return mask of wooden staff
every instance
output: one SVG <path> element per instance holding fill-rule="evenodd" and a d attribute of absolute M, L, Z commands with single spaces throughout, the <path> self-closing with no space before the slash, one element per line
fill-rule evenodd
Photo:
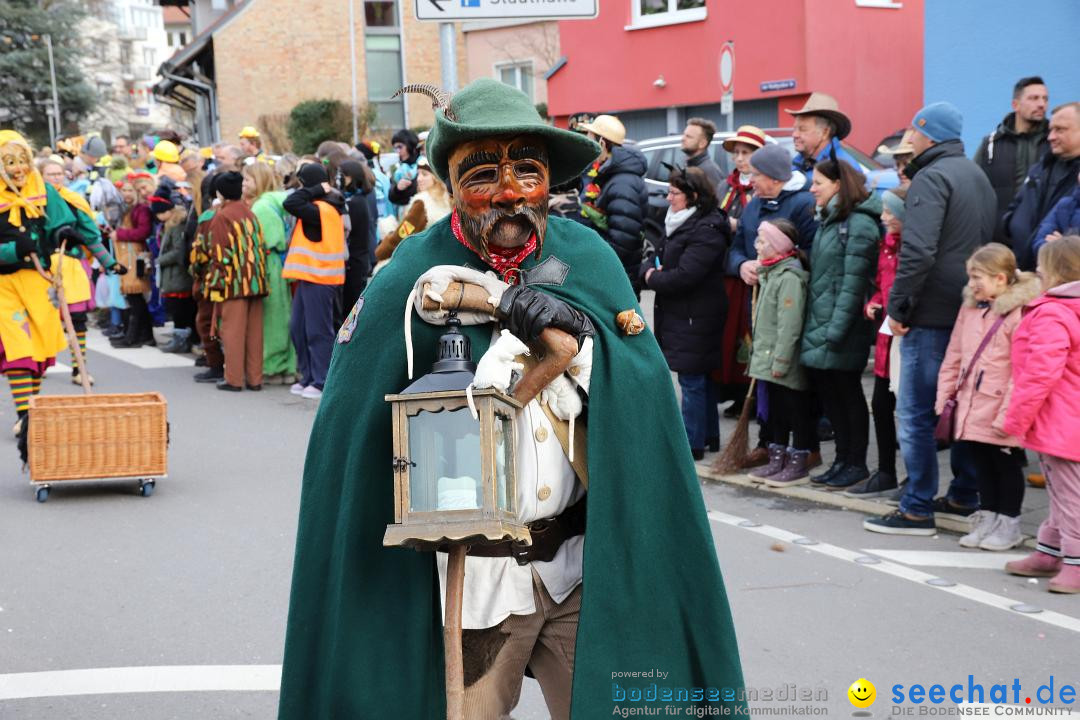
<path fill-rule="evenodd" d="M 456 544 L 450 546 L 448 550 L 447 581 L 444 626 L 445 679 L 447 708 L 447 720 L 464 720 L 464 694 L 462 636 L 462 612 L 465 563 L 468 546 Z"/>
<path fill-rule="evenodd" d="M 61 244 L 59 250 L 59 261 L 57 265 L 57 273 L 53 275 L 44 269 L 37 254 L 31 252 L 31 257 L 35 267 L 41 276 L 51 283 L 56 293 L 62 321 L 69 346 L 70 351 L 77 364 L 80 379 L 84 394 L 91 395 L 91 389 L 88 370 L 86 364 L 84 355 L 81 350 L 66 299 L 62 278 L 63 262 L 65 256 L 66 238 Z"/>

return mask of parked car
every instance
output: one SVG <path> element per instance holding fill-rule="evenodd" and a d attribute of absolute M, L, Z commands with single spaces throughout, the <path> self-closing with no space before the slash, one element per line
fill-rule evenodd
<path fill-rule="evenodd" d="M 667 199 L 669 170 L 667 165 L 685 166 L 686 157 L 681 148 L 681 135 L 673 135 L 665 137 L 646 139 L 635 144 L 647 158 L 646 184 L 649 194 L 649 211 L 646 222 L 646 236 L 653 243 L 663 235 L 664 218 L 668 207 Z M 899 186 L 899 179 L 894 169 L 885 167 L 878 161 L 846 143 L 841 144 L 859 163 L 870 187 L 878 192 Z M 722 147 L 723 142 L 735 133 L 719 132 L 713 138 L 710 148 L 711 155 L 726 177 L 734 168 L 730 155 Z M 782 145 L 794 156 L 795 152 L 790 129 L 766 129 L 767 142 Z"/>

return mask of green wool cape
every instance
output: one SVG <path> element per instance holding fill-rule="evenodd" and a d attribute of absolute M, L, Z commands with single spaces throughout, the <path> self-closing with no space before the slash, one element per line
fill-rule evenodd
<path fill-rule="evenodd" d="M 572 221 L 550 218 L 541 263 L 554 256 L 570 267 L 563 283 L 534 285 L 584 311 L 595 325 L 593 366 L 588 404 L 588 509 L 580 621 L 577 637 L 572 706 L 573 720 L 592 720 L 612 716 L 615 707 L 638 707 L 612 700 L 629 687 L 687 688 L 691 701 L 675 705 L 722 705 L 724 700 L 693 702 L 694 697 L 726 697 L 732 713 L 741 706 L 742 671 L 728 602 L 699 485 L 665 361 L 651 332 L 626 337 L 615 326 L 616 313 L 639 306 L 617 256 L 597 234 Z M 406 299 L 417 278 L 433 265 L 456 264 L 485 270 L 481 259 L 454 239 L 447 218 L 402 244 L 364 292 L 349 341 L 343 344 L 349 321 L 339 336 L 306 458 L 280 699 L 280 720 L 399 718 L 410 720 L 442 720 L 445 716 L 444 657 L 439 583 L 434 554 L 381 546 L 385 527 L 393 521 L 392 423 L 385 396 L 408 386 L 403 320 Z M 411 315 L 417 378 L 429 371 L 443 329 Z M 491 325 L 462 328 L 471 339 L 474 361 L 487 349 Z M 614 673 L 655 671 L 668 673 L 666 679 L 613 677 Z M 521 267 L 531 269 L 538 263 L 532 255 Z"/>

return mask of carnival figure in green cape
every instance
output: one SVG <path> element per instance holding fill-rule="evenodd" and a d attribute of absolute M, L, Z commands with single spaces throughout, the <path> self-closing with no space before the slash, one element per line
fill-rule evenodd
<path fill-rule="evenodd" d="M 446 554 L 383 546 L 384 532 L 395 516 L 392 413 L 384 398 L 407 387 L 414 362 L 418 376 L 428 371 L 448 314 L 435 309 L 457 282 L 481 287 L 490 305 L 488 312 L 458 314 L 479 363 L 472 387 L 507 390 L 519 382 L 521 352 L 553 328 L 573 339 L 570 364 L 514 417 L 517 519 L 533 530 L 534 544 L 523 550 L 510 542 L 470 547 L 464 579 L 464 715 L 471 720 L 504 719 L 516 705 L 526 673 L 538 679 L 552 718 L 582 720 L 609 717 L 633 697 L 657 697 L 656 706 L 742 708 L 742 673 L 730 611 L 693 462 L 678 411 L 669 372 L 652 333 L 641 330 L 639 306 L 617 256 L 596 233 L 573 221 L 547 217 L 548 188 L 575 179 L 599 152 L 584 136 L 545 125 L 523 93 L 493 80 L 477 80 L 451 98 L 434 88 L 424 88 L 436 103 L 436 122 L 427 142 L 428 159 L 453 193 L 453 214 L 400 244 L 388 265 L 376 275 L 342 326 L 307 454 L 278 717 L 283 720 L 392 718 L 436 720 L 446 716 L 441 600 Z M 439 502 L 460 502 L 470 489 L 449 485 Z M 650 669 L 667 675 L 629 681 L 615 674 Z M 542 527 L 559 530 L 545 540 Z M 402 316 L 413 297 L 416 311 Z"/>

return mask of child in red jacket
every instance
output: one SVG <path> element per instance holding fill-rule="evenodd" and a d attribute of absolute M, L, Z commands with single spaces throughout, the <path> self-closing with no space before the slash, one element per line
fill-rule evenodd
<path fill-rule="evenodd" d="M 1080 593 L 1080 425 L 1075 418 L 1080 403 L 1080 236 L 1069 236 L 1046 243 L 1038 253 L 1038 269 L 1045 293 L 1029 305 L 1015 336 L 1012 351 L 1013 392 L 1004 426 L 1004 431 L 1022 439 L 1025 447 L 1039 452 L 1050 500 L 1049 514 L 1039 528 L 1037 550 L 1024 559 L 1006 563 L 1006 572 L 1029 577 L 1051 577 L 1049 591 L 1064 593 Z"/>

